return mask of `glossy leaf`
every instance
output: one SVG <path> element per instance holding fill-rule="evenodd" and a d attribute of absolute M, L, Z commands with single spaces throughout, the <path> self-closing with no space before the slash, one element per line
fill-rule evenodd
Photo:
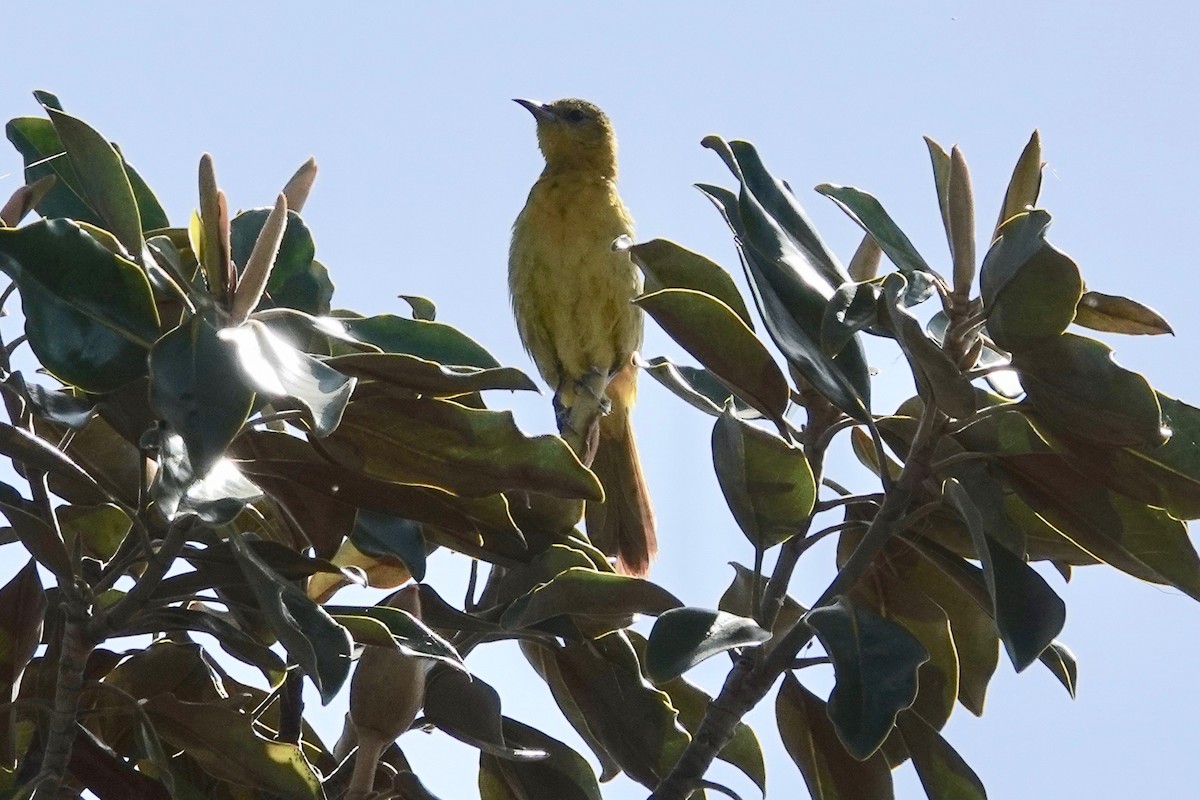
<path fill-rule="evenodd" d="M 23 157 L 27 185 L 47 176 L 54 176 L 57 180 L 48 194 L 36 206 L 38 213 L 47 218 L 67 218 L 103 226 L 103 221 L 97 212 L 90 208 L 84 199 L 81 183 L 50 120 L 37 117 L 21 117 L 10 120 L 6 126 L 6 136 Z"/>
<path fill-rule="evenodd" d="M 371 317 L 337 320 L 352 337 L 376 346 L 388 353 L 402 353 L 446 365 L 466 366 L 481 369 L 500 368 L 499 362 L 479 344 L 452 326 L 438 322 L 407 318 L 391 315 L 381 315 Z"/>
<path fill-rule="evenodd" d="M 929 657 L 927 651 L 906 629 L 839 596 L 832 604 L 811 610 L 806 619 L 827 651 L 834 665 L 836 682 L 829 699 L 829 717 L 850 754 L 863 761 L 877 750 L 891 730 L 900 711 L 911 706 L 917 695 L 917 670 Z"/>
<path fill-rule="evenodd" d="M 1013 364 L 1019 373 L 1027 396 L 1027 401 L 1047 425 L 1088 440 L 1108 445 L 1148 447 L 1156 447 L 1166 442 L 1160 405 L 1153 389 L 1143 376 L 1119 366 L 1112 360 L 1112 349 L 1096 340 L 1071 334 L 1065 334 L 1044 342 L 1034 349 L 1013 354 Z"/>
<path fill-rule="evenodd" d="M 838 407 L 855 418 L 864 419 L 869 407 L 870 388 L 869 375 L 861 343 L 855 339 L 834 358 L 827 357 L 820 347 L 820 323 L 825 307 L 835 288 L 819 269 L 820 259 L 798 248 L 750 195 L 743 191 L 741 198 L 716 186 L 700 185 L 700 189 L 714 202 L 733 231 L 755 301 L 770 336 L 791 364 Z"/>
<path fill-rule="evenodd" d="M 647 676 L 656 683 L 672 680 L 706 659 L 731 649 L 757 646 L 770 638 L 770 633 L 759 626 L 753 619 L 737 616 L 720 611 L 690 607 L 682 607 L 663 612 L 654 624 L 647 642 L 645 664 Z"/>
<path fill-rule="evenodd" d="M 1076 696 L 1078 673 L 1077 662 L 1072 652 L 1062 642 L 1054 641 L 1039 655 L 1039 660 L 1045 665 L 1068 692 L 1073 700 Z"/>
<path fill-rule="evenodd" d="M 730 274 L 717 264 L 704 256 L 665 239 L 656 239 L 635 245 L 629 248 L 630 256 L 646 275 L 644 293 L 648 295 L 656 293 L 663 289 L 685 289 L 703 293 L 721 302 L 735 313 L 747 327 L 753 330 L 754 325 L 743 299 Z"/>
<path fill-rule="evenodd" d="M 453 669 L 437 669 L 429 677 L 426 684 L 424 711 L 426 721 L 457 739 L 486 753 L 511 760 L 532 761 L 546 757 L 546 751 L 535 748 L 528 748 L 506 742 L 503 730 L 500 696 L 495 689 L 481 679 Z"/>
<path fill-rule="evenodd" d="M 1014 353 L 1038 349 L 1042 342 L 1062 334 L 1075 317 L 1075 310 L 1083 291 L 1083 284 L 1078 267 L 1068 256 L 1048 243 L 1044 238 L 1052 219 L 1046 211 L 1036 210 L 1019 214 L 1005 222 L 983 261 L 980 271 L 981 294 L 987 311 L 989 336 L 1002 348 Z"/>
<path fill-rule="evenodd" d="M 35 653 L 40 642 L 47 601 L 35 561 L 31 560 L 0 589 L 0 687 L 5 687 L 4 694 L 0 694 L 0 702 L 7 704 L 15 699 L 21 677 Z M 0 759 L 6 768 L 15 763 L 18 754 L 12 707 L 0 709 Z"/>
<path fill-rule="evenodd" d="M 764 550 L 789 539 L 800 529 L 812 511 L 816 496 L 816 486 L 812 470 L 803 451 L 768 432 L 741 420 L 727 410 L 715 423 L 712 438 L 713 463 L 718 480 L 727 503 L 742 531 L 755 547 Z"/>
<path fill-rule="evenodd" d="M 565 744 L 536 729 L 504 716 L 502 720 L 502 731 L 506 740 L 526 749 L 544 752 L 546 757 L 535 760 L 518 760 L 504 759 L 485 753 L 481 753 L 480 782 L 481 800 L 540 800 L 545 797 L 560 800 L 602 800 L 600 789 L 590 766 L 584 758 Z"/>
<path fill-rule="evenodd" d="M 936 730 L 916 714 L 902 714 L 898 721 L 898 726 L 924 789 L 929 800 L 987 800 L 986 790 L 978 777 L 957 752 L 940 736 Z"/>
<path fill-rule="evenodd" d="M 853 338 L 856 333 L 878 323 L 877 304 L 880 292 L 879 281 L 868 280 L 860 283 L 846 283 L 838 288 L 828 302 L 822 320 L 820 338 L 822 349 L 831 357 L 836 356 Z"/>
<path fill-rule="evenodd" d="M 511 413 L 472 409 L 445 400 L 427 399 L 370 398 L 351 403 L 338 429 L 326 444 L 342 463 L 388 481 L 433 486 L 464 496 L 480 497 L 508 490 L 528 490 L 562 497 L 600 500 L 603 495 L 598 479 L 582 465 L 564 441 L 554 436 L 526 437 L 516 426 Z"/>
<path fill-rule="evenodd" d="M 121 157 L 110 143 L 84 121 L 48 106 L 47 112 L 79 180 L 79 184 L 88 205 L 96 210 L 105 222 L 105 227 L 114 234 L 130 254 L 139 255 L 143 248 L 142 227 L 137 201 Z"/>
<path fill-rule="evenodd" d="M 78 397 L 64 390 L 51 390 L 39 384 L 26 384 L 22 379 L 20 390 L 29 403 L 34 414 L 37 418 L 58 424 L 72 430 L 78 430 L 85 426 L 96 412 L 95 403 L 84 397 Z M 10 386 L 14 381 L 15 374 L 8 379 Z"/>
<path fill-rule="evenodd" d="M 281 676 L 285 668 L 284 663 L 276 653 L 243 630 L 224 618 L 201 608 L 168 607 L 148 611 L 138 615 L 128 624 L 121 629 L 121 635 L 156 634 L 171 630 L 194 631 L 208 634 L 214 637 L 228 653 L 247 664 L 257 667 L 265 673 Z"/>
<path fill-rule="evenodd" d="M 193 475 L 204 476 L 223 455 L 249 415 L 255 394 L 243 378 L 235 345 L 221 337 L 216 329 L 201 317 L 195 316 L 188 322 L 164 336 L 155 345 L 150 354 L 151 400 L 155 410 L 168 425 L 184 439 Z"/>
<path fill-rule="evenodd" d="M 882 753 L 876 753 L 865 760 L 855 759 L 844 747 L 828 715 L 826 703 L 804 688 L 791 673 L 786 673 L 778 693 L 775 708 L 779 733 L 786 750 L 798 767 L 813 800 L 892 800 L 894 796 L 890 769 Z"/>
<path fill-rule="evenodd" d="M 670 336 L 750 405 L 774 421 L 781 431 L 787 431 L 783 416 L 787 408 L 789 392 L 787 382 L 771 355 L 753 333 L 727 305 L 708 295 L 687 289 L 665 289 L 636 298 L 634 302 L 659 323 Z"/>
<path fill-rule="evenodd" d="M 634 614 L 658 615 L 683 605 L 681 601 L 668 591 L 649 581 L 625 575 L 601 572 L 584 567 L 574 567 L 561 572 L 512 603 L 501 618 L 501 624 L 508 629 L 524 628 L 555 616 L 563 615 L 613 618 L 610 622 L 615 624 L 614 630 L 624 627 L 623 620 Z"/>
<path fill-rule="evenodd" d="M 291 657 L 311 679 L 326 704 L 334 698 L 349 675 L 351 648 L 350 636 L 344 627 L 335 622 L 327 611 L 314 603 L 294 583 L 284 580 L 259 557 L 239 533 L 230 540 L 239 564 L 272 631 Z"/>
<path fill-rule="evenodd" d="M 979 511 L 971 497 L 958 481 L 951 479 L 943 486 L 947 499 L 955 507 L 970 531 L 984 570 L 984 576 L 993 600 L 994 617 L 1002 640 L 1017 671 L 1022 671 L 1037 658 L 1061 631 L 1066 619 L 1065 604 L 1040 575 L 1021 558 L 996 541 L 989 531 L 988 521 Z"/>
<path fill-rule="evenodd" d="M 249 716 L 215 704 L 182 702 L 169 694 L 161 694 L 147 701 L 144 709 L 162 738 L 198 761 L 208 773 L 224 781 L 270 793 L 281 798 L 312 799 L 321 798 L 320 779 L 306 761 L 296 745 L 270 741 L 254 733 Z"/>
<path fill-rule="evenodd" d="M 1109 295 L 1087 290 L 1079 299 L 1074 319 L 1076 324 L 1095 330 L 1132 335 L 1157 335 L 1175 333 L 1168 322 L 1154 310 L 1126 297 Z"/>
<path fill-rule="evenodd" d="M 949 188 L 951 164 L 950 154 L 937 142 L 928 136 L 924 138 L 930 158 L 941 217 L 946 234 L 948 245 L 953 246 L 953 239 L 951 229 L 949 201 Z"/>
<path fill-rule="evenodd" d="M 324 610 L 333 616 L 364 616 L 375 620 L 386 626 L 400 651 L 406 655 L 433 660 L 460 670 L 464 669 L 461 658 L 450 643 L 406 610 L 385 605 L 357 606 L 325 605 Z"/>
<path fill-rule="evenodd" d="M 738 415 L 744 418 L 760 418 L 761 414 L 747 406 L 734 395 L 730 389 L 707 369 L 676 364 L 666 357 L 656 357 L 640 366 L 660 384 L 693 407 L 713 416 L 720 415 L 726 403 L 732 400 Z"/>
<path fill-rule="evenodd" d="M 909 306 L 917 305 L 933 294 L 933 287 L 928 277 L 932 271 L 908 238 L 887 213 L 877 199 L 868 193 L 854 187 L 827 184 L 816 186 L 816 191 L 830 198 L 866 232 L 872 236 L 882 250 L 908 280 L 905 304 Z"/>
<path fill-rule="evenodd" d="M 291 346 L 260 322 L 253 320 L 237 329 L 224 329 L 218 335 L 235 347 L 244 383 L 272 400 L 277 407 L 297 406 L 304 412 L 314 434 L 319 437 L 328 436 L 338 425 L 353 393 L 357 379 L 347 376 L 320 360 Z"/>
<path fill-rule="evenodd" d="M 55 219 L 33 223 L 22 228 L 0 230 L 0 268 L 16 281 L 20 290 L 30 344 L 43 366 L 65 382 L 93 392 L 108 392 L 146 373 L 145 351 L 158 335 L 158 320 L 148 280 L 136 266 L 112 254 L 70 220 Z"/>
<path fill-rule="evenodd" d="M 323 363 L 342 373 L 363 379 L 376 381 L 431 397 L 450 397 L 486 390 L 538 391 L 535 383 L 520 370 L 511 367 L 483 368 L 465 366 L 448 366 L 414 356 L 397 353 L 361 353 L 344 355 L 328 359 Z"/>

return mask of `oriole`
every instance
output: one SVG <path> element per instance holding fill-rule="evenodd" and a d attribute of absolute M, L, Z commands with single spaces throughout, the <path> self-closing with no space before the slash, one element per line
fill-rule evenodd
<path fill-rule="evenodd" d="M 600 479 L 606 495 L 603 504 L 589 503 L 586 512 L 588 536 L 598 548 L 617 558 L 618 568 L 633 575 L 645 575 L 657 548 L 652 511 L 631 425 L 637 374 L 632 358 L 642 339 L 642 312 L 630 301 L 641 291 L 641 276 L 627 253 L 612 248 L 617 237 L 632 236 L 633 222 L 617 192 L 616 140 L 610 119 L 595 105 L 579 99 L 565 99 L 546 104 L 517 99 L 536 119 L 538 143 L 546 163 L 514 225 L 509 258 L 509 281 L 512 304 L 521 341 L 553 393 L 560 431 Z"/>

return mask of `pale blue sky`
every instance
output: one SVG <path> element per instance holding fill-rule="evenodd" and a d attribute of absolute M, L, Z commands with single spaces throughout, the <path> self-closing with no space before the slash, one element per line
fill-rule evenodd
<path fill-rule="evenodd" d="M 1040 128 L 1048 161 L 1042 203 L 1056 218 L 1050 239 L 1078 260 L 1091 289 L 1137 297 L 1166 315 L 1178 337 L 1113 339 L 1120 362 L 1144 371 L 1161 390 L 1200 404 L 1200 317 L 1183 285 L 1193 270 L 1199 161 L 1194 148 L 1200 16 L 1191 3 L 990 3 L 918 3 L 390 3 L 97 3 L 9 4 L 0 27 L 0 114 L 38 114 L 29 90 L 45 88 L 123 147 L 179 225 L 195 204 L 196 160 L 208 150 L 233 207 L 265 206 L 301 161 L 315 154 L 322 170 L 305 215 L 338 288 L 335 303 L 368 313 L 403 312 L 398 293 L 425 294 L 439 303 L 439 319 L 464 328 L 506 363 L 530 369 L 509 316 L 504 269 L 510 225 L 540 167 L 531 118 L 508 98 L 586 96 L 610 112 L 621 138 L 622 193 L 643 238 L 668 237 L 737 269 L 727 228 L 691 183 L 730 183 L 727 171 L 698 141 L 709 132 L 754 141 L 771 169 L 790 181 L 833 249 L 847 260 L 860 236 L 855 225 L 809 187 L 825 181 L 857 185 L 876 194 L 936 267 L 947 260 L 922 133 L 963 148 L 972 168 L 982 234 L 988 235 L 1012 164 L 1033 128 Z M 1195 790 L 1199 606 L 1175 591 L 1144 585 L 1104 568 L 1078 570 L 1070 586 L 1051 578 L 1069 604 L 1065 640 L 1080 659 L 1080 697 L 1075 701 L 1037 664 L 1019 677 L 1002 661 L 982 720 L 958 708 L 945 735 L 982 777 L 993 798 L 1190 796 Z M 664 551 L 653 576 L 692 605 L 713 606 L 732 575 L 725 562 L 753 557 L 719 496 L 708 451 L 711 422 L 644 378 L 636 423 Z M 514 648 L 481 649 L 468 663 L 502 690 L 506 712 L 580 746 Z M 424 782 L 445 800 L 473 797 L 475 753 L 440 734 L 411 733 L 400 740 Z M 772 732 L 770 704 L 752 716 L 767 750 L 771 797 L 803 797 L 803 783 Z M 878 372 L 876 410 L 887 410 L 913 391 L 902 358 L 884 346 L 870 351 Z M 512 407 L 530 432 L 553 429 L 548 396 L 497 396 L 492 405 Z M 828 579 L 832 551 L 817 547 L 792 586 L 801 601 L 814 599 Z M 430 580 L 452 597 L 460 593 L 463 558 L 442 553 L 431 560 Z M 14 151 L 1 149 L 0 196 L 19 186 L 20 163 Z M 650 324 L 643 355 L 683 355 Z M 646 792 L 622 777 L 605 788 L 606 798 L 645 798 Z M 344 705 L 336 703 L 315 717 L 332 744 Z M 899 799 L 923 797 L 909 767 L 896 775 Z M 851 457 L 836 457 L 829 472 L 866 480 Z M 714 773 L 752 798 L 755 789 L 734 772 Z M 19 567 L 15 548 L 0 549 L 0 573 Z M 693 676 L 714 690 L 722 673 L 710 665 Z"/>

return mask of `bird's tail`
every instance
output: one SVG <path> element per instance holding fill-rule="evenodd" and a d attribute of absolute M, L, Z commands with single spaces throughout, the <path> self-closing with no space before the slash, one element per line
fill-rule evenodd
<path fill-rule="evenodd" d="M 654 518 L 632 428 L 631 412 L 636 392 L 636 367 L 630 363 L 609 382 L 607 393 L 611 406 L 609 413 L 600 419 L 598 441 L 591 467 L 603 486 L 606 500 L 602 503 L 589 502 L 585 511 L 588 536 L 598 548 L 610 555 L 616 555 L 618 569 L 630 575 L 645 576 L 657 551 Z"/>

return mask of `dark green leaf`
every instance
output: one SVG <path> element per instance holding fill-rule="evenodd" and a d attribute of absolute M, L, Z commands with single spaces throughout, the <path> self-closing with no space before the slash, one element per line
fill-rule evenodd
<path fill-rule="evenodd" d="M 225 650 L 238 659 L 277 677 L 282 675 L 285 665 L 276 653 L 230 622 L 212 613 L 194 608 L 168 607 L 140 613 L 127 625 L 121 629 L 121 635 L 158 634 L 165 632 L 182 630 L 206 633 L 217 639 Z"/>
<path fill-rule="evenodd" d="M 52 123 L 48 119 L 33 117 L 21 117 L 9 121 L 6 126 L 7 137 L 24 159 L 26 184 L 30 184 L 51 174 L 57 179 L 51 190 L 36 206 L 38 213 L 47 218 L 67 218 L 99 225 L 105 224 L 98 213 L 89 207 L 84 199 L 80 180 L 67 156 Z"/>
<path fill-rule="evenodd" d="M 847 752 L 832 724 L 825 703 L 802 686 L 791 673 L 786 673 L 776 700 L 776 715 L 780 736 L 787 751 L 799 769 L 813 800 L 894 800 L 890 768 L 880 752 L 860 762 Z"/>
<path fill-rule="evenodd" d="M 8 519 L 16 538 L 36 561 L 50 571 L 60 581 L 71 582 L 73 574 L 72 563 L 63 541 L 49 524 L 27 504 L 17 491 L 9 485 L 0 483 L 0 513 Z"/>
<path fill-rule="evenodd" d="M 400 295 L 399 297 L 407 302 L 412 310 L 412 315 L 413 319 L 429 321 L 434 321 L 436 317 L 436 304 L 430 299 L 422 296 L 414 295 Z"/>
<path fill-rule="evenodd" d="M 683 289 L 665 289 L 635 299 L 635 303 L 659 323 L 670 336 L 750 405 L 774 421 L 781 431 L 787 432 L 783 416 L 787 408 L 789 392 L 787 382 L 771 355 L 753 333 L 726 304 L 701 292 Z"/>
<path fill-rule="evenodd" d="M 989 531 L 989 520 L 980 514 L 971 496 L 957 480 L 949 479 L 943 488 L 949 502 L 955 507 L 970 531 L 983 568 L 989 592 L 993 599 L 994 617 L 1002 640 L 1017 671 L 1022 671 L 1037 658 L 1061 631 L 1066 619 L 1065 604 L 1038 573 L 1023 560 L 998 542 Z"/>
<path fill-rule="evenodd" d="M 687 289 L 703 293 L 717 299 L 734 312 L 749 329 L 754 330 L 754 325 L 747 308 L 729 273 L 717 264 L 704 256 L 665 239 L 655 239 L 631 247 L 629 251 L 632 258 L 646 275 L 645 294 L 653 294 L 662 289 Z"/>
<path fill-rule="evenodd" d="M 1148 447 L 1156 447 L 1166 442 L 1160 406 L 1154 390 L 1143 376 L 1119 366 L 1112 360 L 1112 349 L 1097 340 L 1070 334 L 1043 341 L 1037 348 L 1013 354 L 1013 364 L 1019 374 L 1027 395 L 1027 401 L 1047 425 L 1082 438 L 1108 445 Z"/>
<path fill-rule="evenodd" d="M 504 716 L 502 720 L 502 730 L 506 741 L 525 749 L 541 751 L 547 754 L 545 758 L 534 760 L 509 760 L 481 752 L 480 787 L 482 800 L 602 800 L 601 793 L 592 769 L 585 759 L 568 746 L 538 730 Z"/>
<path fill-rule="evenodd" d="M 391 634 L 396 645 L 405 655 L 434 660 L 460 670 L 464 670 L 460 656 L 451 644 L 414 616 L 402 609 L 384 605 L 368 606 L 345 606 L 325 605 L 324 610 L 335 617 L 352 616 L 368 617 L 385 625 Z"/>
<path fill-rule="evenodd" d="M 0 268 L 16 281 L 20 290 L 30 344 L 43 366 L 64 381 L 93 392 L 108 392 L 146 373 L 145 351 L 158 336 L 158 318 L 149 284 L 144 273 L 133 264 L 112 254 L 71 220 L 56 219 L 38 222 L 21 228 L 0 230 Z"/>
<path fill-rule="evenodd" d="M 1072 260 L 1045 240 L 1045 233 L 1051 221 L 1050 215 L 1041 209 L 1019 214 L 1005 222 L 983 261 L 980 271 L 981 292 L 988 315 L 988 334 L 999 346 L 1014 353 L 1038 349 L 1043 341 L 1062 334 L 1074 318 L 1083 289 L 1082 279 L 1078 268 Z"/>
<path fill-rule="evenodd" d="M 164 336 L 155 345 L 150 354 L 151 385 L 151 401 L 155 410 L 174 432 L 178 433 L 185 442 L 192 472 L 196 478 L 203 477 L 224 454 L 249 415 L 256 393 L 245 382 L 235 344 L 219 336 L 219 331 L 198 315 Z"/>
<path fill-rule="evenodd" d="M 371 556 L 394 556 L 400 559 L 416 581 L 422 581 L 425 575 L 426 561 L 426 543 L 420 524 L 409 519 L 374 512 L 361 508 L 356 511 L 354 525 L 350 538 L 361 552 Z"/>
<path fill-rule="evenodd" d="M 764 550 L 789 539 L 800 529 L 812 511 L 816 496 L 816 485 L 812 470 L 802 450 L 726 411 L 718 419 L 713 429 L 712 444 L 714 468 L 726 501 L 742 531 L 755 547 Z"/>
<path fill-rule="evenodd" d="M 59 390 L 50 390 L 38 384 L 26 384 L 22 379 L 21 388 L 36 417 L 75 430 L 82 429 L 96 412 L 94 401 Z M 14 376 L 10 376 L 9 381 L 13 381 Z"/>
<path fill-rule="evenodd" d="M 877 304 L 880 293 L 880 283 L 874 280 L 857 283 L 845 283 L 837 289 L 826 306 L 821 325 L 820 340 L 823 351 L 831 357 L 837 356 L 859 331 L 878 323 Z"/>
<path fill-rule="evenodd" d="M 506 742 L 503 730 L 501 711 L 501 698 L 494 688 L 482 680 L 458 670 L 443 668 L 433 670 L 426 681 L 424 711 L 426 721 L 457 739 L 486 753 L 510 760 L 525 761 L 536 760 L 546 757 L 546 751 Z"/>
<path fill-rule="evenodd" d="M 0 589 L 0 686 L 8 687 L 10 694 L 20 685 L 20 678 L 36 651 L 41 639 L 42 627 L 47 607 L 47 599 L 38 572 L 36 560 L 31 560 Z M 18 755 L 12 707 L 0 709 L 0 757 L 6 767 L 15 763 Z"/>
<path fill-rule="evenodd" d="M 446 365 L 409 355 L 397 353 L 357 353 L 326 359 L 325 364 L 342 373 L 395 386 L 423 395 L 434 397 L 448 397 L 495 389 L 537 391 L 537 386 L 529 377 L 516 368 L 502 367 L 483 369 L 478 367 Z"/>
<path fill-rule="evenodd" d="M 235 329 L 224 329 L 219 335 L 234 345 L 246 384 L 254 387 L 263 395 L 272 399 L 275 406 L 284 407 L 294 404 L 304 411 L 315 436 L 326 437 L 338 426 L 358 379 L 348 377 L 329 365 L 293 347 L 256 320 L 250 320 L 247 324 Z"/>
<path fill-rule="evenodd" d="M 1174 333 L 1168 322 L 1154 310 L 1126 297 L 1110 295 L 1092 291 L 1085 291 L 1079 299 L 1074 319 L 1075 323 L 1094 330 L 1133 335 L 1157 335 Z"/>
<path fill-rule="evenodd" d="M 113 233 L 130 255 L 139 256 L 143 248 L 142 227 L 137 201 L 121 157 L 107 140 L 84 121 L 47 106 L 47 112 L 73 167 L 88 205 L 99 213 L 105 224 L 105 228 Z"/>
<path fill-rule="evenodd" d="M 744 418 L 761 418 L 759 412 L 749 408 L 733 394 L 731 390 L 706 369 L 675 364 L 668 357 L 656 357 L 640 366 L 659 383 L 690 405 L 713 416 L 720 415 L 727 402 L 733 401 L 738 415 Z"/>
<path fill-rule="evenodd" d="M 937 731 L 917 714 L 902 714 L 898 721 L 898 726 L 911 756 L 919 778 L 929 800 L 987 800 L 986 790 L 978 777 L 957 752 L 939 735 Z"/>
<path fill-rule="evenodd" d="M 292 308 L 315 315 L 328 314 L 332 287 L 324 268 L 314 261 L 315 247 L 311 232 L 298 213 L 289 210 L 286 228 L 266 289 L 270 301 L 270 306 Z M 239 269 L 244 268 L 271 209 L 261 208 L 241 212 L 230 222 L 230 243 L 232 259 Z"/>
<path fill-rule="evenodd" d="M 949 201 L 949 184 L 951 165 L 951 157 L 944 147 L 928 136 L 924 138 L 931 161 L 941 217 L 946 234 L 948 243 L 952 248 L 952 240 Z"/>
<path fill-rule="evenodd" d="M 351 638 L 348 632 L 332 618 L 328 612 L 313 602 L 294 583 L 284 580 L 259 557 L 240 534 L 235 534 L 231 541 L 240 566 L 271 629 L 291 657 L 312 680 L 326 705 L 337 694 L 350 672 Z"/>
<path fill-rule="evenodd" d="M 949 355 L 924 333 L 923 325 L 899 302 L 907 283 L 902 275 L 890 275 L 885 279 L 882 301 L 892 329 L 911 367 L 922 396 L 931 396 L 935 404 L 949 416 L 961 418 L 969 416 L 976 410 L 975 393 L 969 382 L 963 379 L 961 372 Z"/>
<path fill-rule="evenodd" d="M 82 483 L 98 491 L 100 487 L 87 471 L 61 450 L 43 439 L 7 423 L 0 422 L 0 453 L 8 456 L 24 468 L 59 476 Z"/>
<path fill-rule="evenodd" d="M 657 615 L 683 604 L 678 598 L 650 581 L 625 575 L 602 572 L 584 567 L 573 567 L 561 572 L 516 600 L 505 612 L 500 623 L 510 629 L 527 627 L 555 616 L 564 615 L 582 615 L 592 617 L 612 617 L 620 620 L 636 613 Z M 625 626 L 618 621 L 613 630 Z"/>
<path fill-rule="evenodd" d="M 386 315 L 337 320 L 351 336 L 376 346 L 388 353 L 402 353 L 446 365 L 467 366 L 482 369 L 500 368 L 499 362 L 481 346 L 452 326 L 437 322 Z"/>
<path fill-rule="evenodd" d="M 215 704 L 181 702 L 169 694 L 163 694 L 146 701 L 144 709 L 161 737 L 199 762 L 208 773 L 224 781 L 270 793 L 279 798 L 313 800 L 322 797 L 319 779 L 296 745 L 270 741 L 258 735 L 253 729 L 250 716 Z"/>
<path fill-rule="evenodd" d="M 658 617 L 651 631 L 646 648 L 646 676 L 656 683 L 668 681 L 681 675 L 707 658 L 732 649 L 757 646 L 770 638 L 770 633 L 759 626 L 754 620 L 720 611 L 691 607 L 667 610 Z"/>
<path fill-rule="evenodd" d="M 554 436 L 527 437 L 517 428 L 511 413 L 472 409 L 446 400 L 376 397 L 351 403 L 338 430 L 327 441 L 327 448 L 345 465 L 385 480 L 436 487 L 467 497 L 481 497 L 501 491 L 524 490 L 571 498 L 602 500 L 602 488 L 594 475 L 583 466 L 564 441 Z"/>
<path fill-rule="evenodd" d="M 1078 673 L 1077 662 L 1072 652 L 1062 643 L 1054 641 L 1039 655 L 1039 659 L 1063 685 L 1073 700 L 1076 696 Z"/>
<path fill-rule="evenodd" d="M 766 792 L 766 772 L 761 745 L 753 729 L 744 722 L 739 721 L 734 727 L 730 739 L 718 753 L 717 758 L 735 766 L 751 779 L 765 796 Z M 704 690 L 680 677 L 656 685 L 660 690 L 666 692 L 679 715 L 679 721 L 688 732 L 695 735 L 713 699 Z M 633 630 L 625 632 L 638 654 L 641 661 L 645 662 L 646 640 Z"/>
<path fill-rule="evenodd" d="M 927 651 L 907 630 L 869 610 L 853 604 L 846 597 L 838 597 L 832 604 L 810 610 L 807 620 L 831 658 L 835 670 L 836 682 L 829 700 L 829 717 L 850 754 L 861 761 L 869 758 L 879 747 L 890 732 L 900 711 L 911 706 L 917 695 L 917 670 L 929 657 Z"/>
<path fill-rule="evenodd" d="M 645 683 L 635 651 L 619 631 L 588 643 L 571 644 L 550 650 L 535 646 L 531 648 L 554 666 L 557 679 L 548 681 L 560 709 L 574 708 L 578 714 L 567 713 L 568 718 L 586 741 L 597 743 L 608 756 L 633 779 L 649 788 L 656 786 L 675 764 L 687 743 L 689 736 L 677 723 L 677 715 L 666 694 Z"/>
<path fill-rule="evenodd" d="M 881 249 L 908 280 L 905 305 L 913 306 L 922 302 L 933 294 L 934 288 L 930 278 L 932 271 L 904 233 L 889 216 L 877 199 L 868 193 L 854 187 L 822 184 L 816 187 L 816 191 L 830 198 L 867 233 L 873 237 Z"/>
<path fill-rule="evenodd" d="M 791 364 L 840 409 L 859 419 L 865 419 L 869 407 L 870 379 L 861 343 L 856 338 L 834 358 L 827 357 L 820 346 L 820 325 L 826 305 L 834 290 L 811 262 L 743 191 L 743 201 L 728 191 L 715 186 L 701 185 L 701 189 L 721 211 L 733 231 L 756 304 L 772 339 Z"/>

